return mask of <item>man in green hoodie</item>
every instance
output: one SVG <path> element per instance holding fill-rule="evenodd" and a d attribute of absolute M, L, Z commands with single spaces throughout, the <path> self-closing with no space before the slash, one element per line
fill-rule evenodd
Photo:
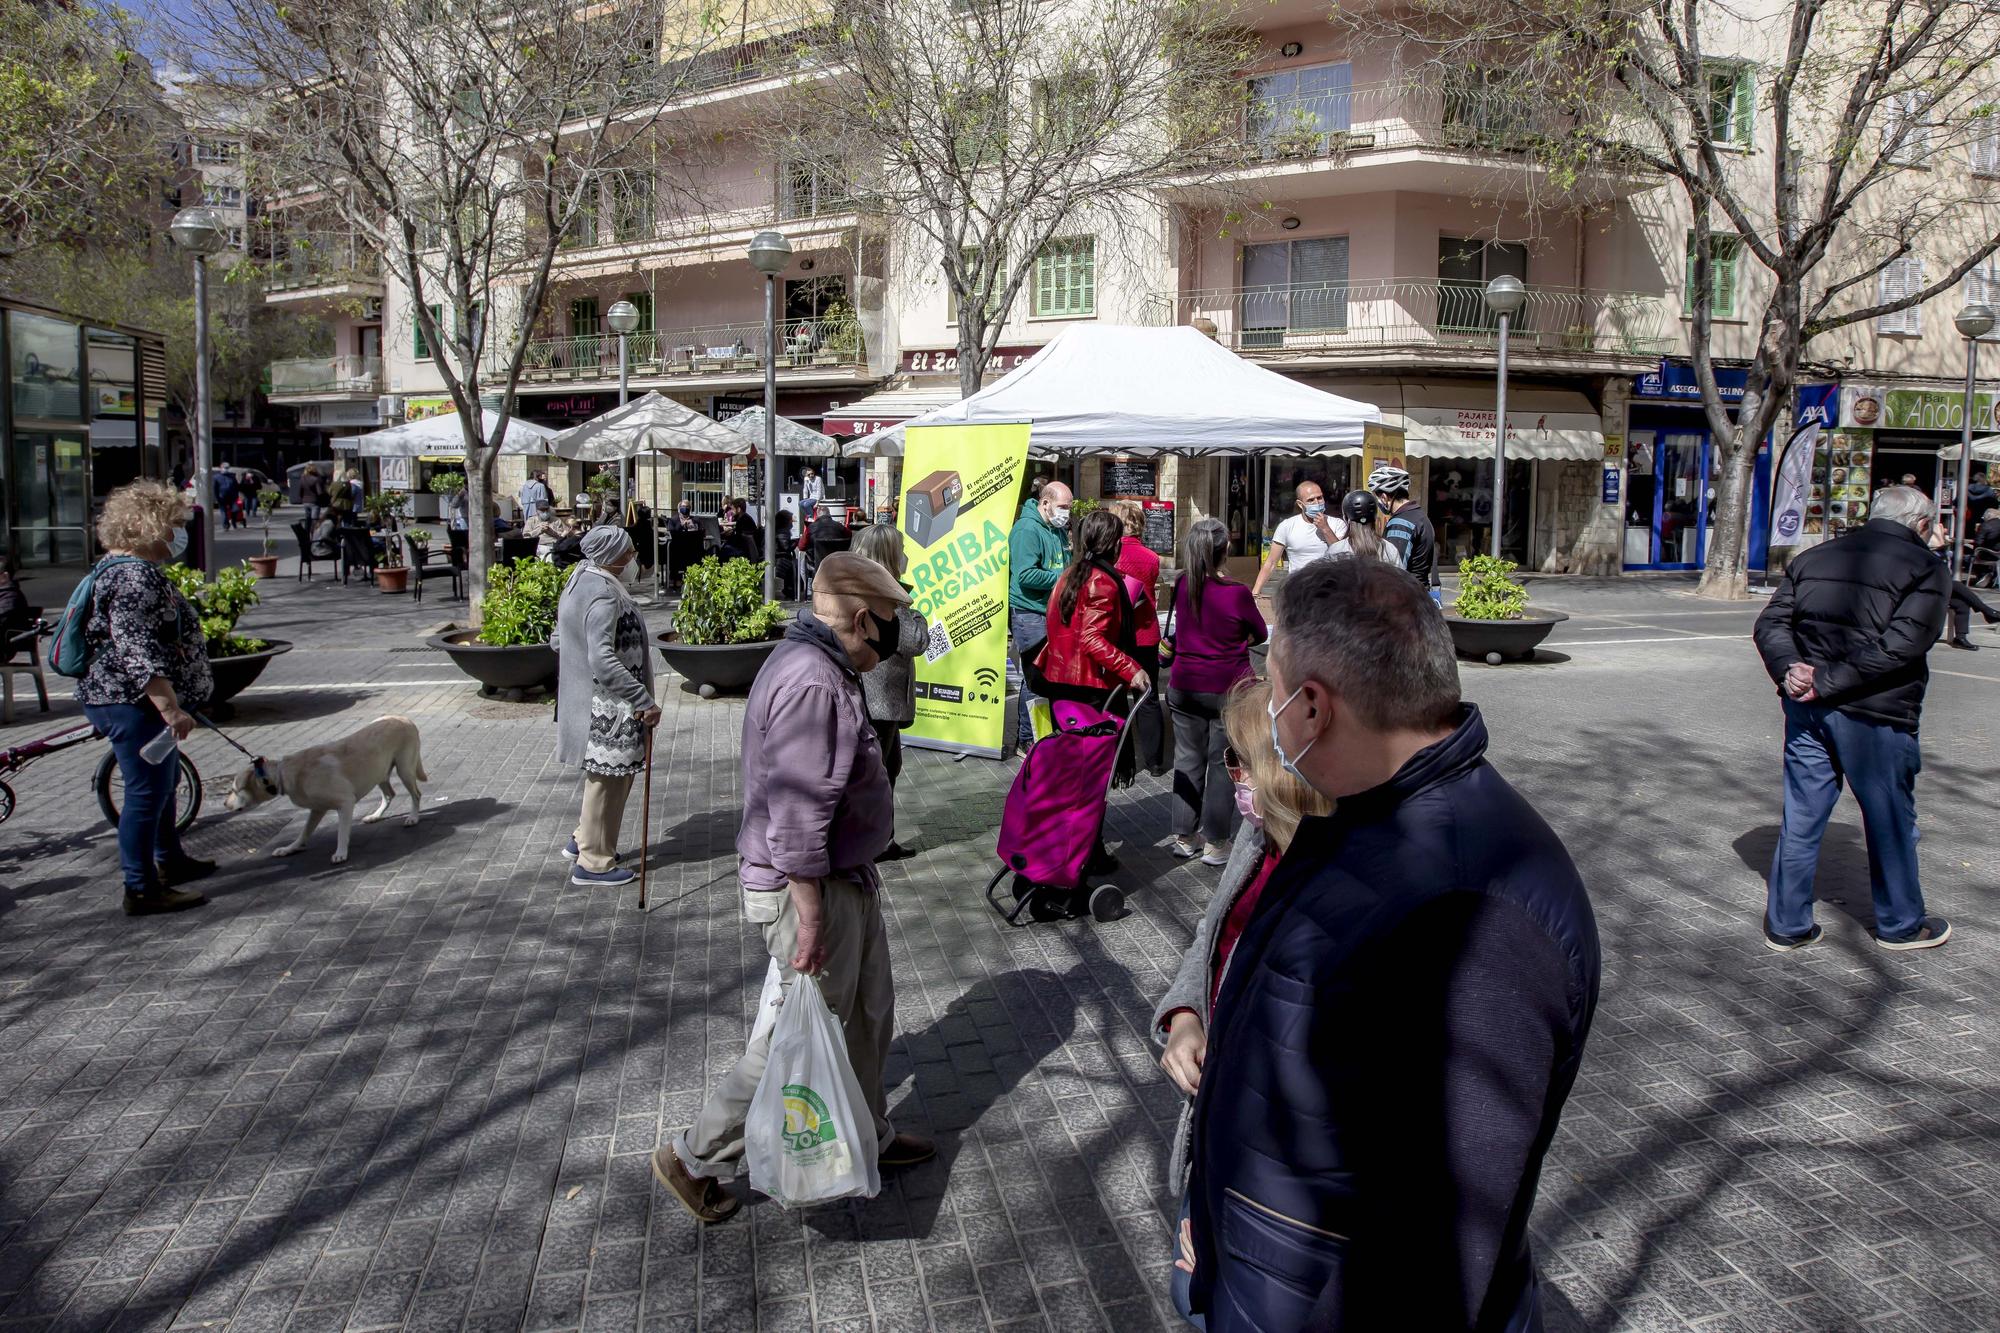
<path fill-rule="evenodd" d="M 1073 496 L 1068 486 L 1051 480 L 1024 507 L 1010 535 L 1010 577 L 1009 596 L 1010 626 L 1017 658 L 1025 662 L 1047 638 L 1047 614 L 1050 595 L 1069 560 L 1066 531 L 1069 526 Z M 1035 697 L 1023 679 L 1020 685 L 1016 747 L 1024 752 L 1034 739 L 1029 705 Z"/>

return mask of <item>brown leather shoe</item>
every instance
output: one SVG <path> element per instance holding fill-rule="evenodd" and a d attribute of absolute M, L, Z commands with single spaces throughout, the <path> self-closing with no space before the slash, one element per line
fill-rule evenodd
<path fill-rule="evenodd" d="M 731 1196 L 712 1178 L 698 1177 L 689 1172 L 670 1146 L 662 1146 L 652 1155 L 652 1170 L 657 1180 L 668 1189 L 698 1221 L 709 1224 L 727 1221 L 740 1207 L 740 1200 Z"/>
<path fill-rule="evenodd" d="M 937 1149 L 933 1141 L 907 1132 L 895 1134 L 891 1141 L 883 1146 L 878 1156 L 878 1165 L 886 1170 L 917 1165 L 934 1159 L 937 1155 Z"/>

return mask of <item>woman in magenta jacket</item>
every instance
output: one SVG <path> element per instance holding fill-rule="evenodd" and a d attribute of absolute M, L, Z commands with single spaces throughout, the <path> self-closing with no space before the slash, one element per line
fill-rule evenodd
<path fill-rule="evenodd" d="M 1204 517 L 1190 526 L 1181 547 L 1182 576 L 1175 586 L 1168 621 L 1172 657 L 1166 698 L 1175 736 L 1175 762 L 1172 855 L 1185 859 L 1200 854 L 1203 865 L 1225 866 L 1235 795 L 1222 763 L 1228 740 L 1221 716 L 1227 693 L 1239 681 L 1253 675 L 1249 649 L 1268 638 L 1268 628 L 1249 587 L 1229 577 L 1224 568 L 1228 536 L 1222 521 Z M 1199 850 L 1192 840 L 1198 831 L 1203 841 Z"/>

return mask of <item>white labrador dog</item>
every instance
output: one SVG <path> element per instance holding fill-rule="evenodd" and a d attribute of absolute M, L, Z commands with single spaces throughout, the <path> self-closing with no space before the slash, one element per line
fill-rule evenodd
<path fill-rule="evenodd" d="M 238 774 L 224 803 L 230 811 L 249 809 L 282 795 L 310 813 L 302 830 L 292 842 L 274 849 L 273 856 L 298 854 L 329 812 L 339 815 L 337 842 L 332 864 L 346 862 L 355 805 L 370 788 L 380 788 L 382 802 L 363 822 L 374 823 L 384 818 L 394 797 L 391 773 L 400 778 L 409 798 L 410 809 L 403 822 L 406 827 L 418 825 L 422 793 L 417 783 L 429 780 L 421 762 L 419 729 L 406 717 L 390 716 L 377 719 L 341 740 L 307 748 L 277 760 L 260 759 Z"/>

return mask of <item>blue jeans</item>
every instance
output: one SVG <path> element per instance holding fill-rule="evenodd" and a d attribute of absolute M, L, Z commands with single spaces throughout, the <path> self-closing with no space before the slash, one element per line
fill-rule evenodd
<path fill-rule="evenodd" d="M 146 763 L 139 753 L 144 745 L 167 728 L 151 702 L 135 704 L 85 705 L 85 717 L 109 740 L 123 777 L 124 787 L 118 830 L 119 851 L 125 889 L 129 893 L 158 891 L 162 886 L 155 861 L 179 861 L 184 855 L 176 827 L 175 789 L 179 770 L 177 752 L 156 765 Z"/>
<path fill-rule="evenodd" d="M 1009 674 L 1019 685 L 1017 728 L 1017 749 L 1025 750 L 1033 741 L 1033 728 L 1030 713 L 1030 702 L 1039 697 L 1030 690 L 1017 665 L 1018 661 L 1030 657 L 1047 638 L 1047 618 L 1044 612 L 1010 609 L 1009 625 L 1016 657 L 1009 664 Z"/>
<path fill-rule="evenodd" d="M 1197 1329 L 1206 1330 L 1205 1315 L 1192 1312 L 1190 1306 L 1192 1275 L 1176 1265 L 1171 1269 L 1170 1297 L 1174 1308 L 1185 1321 Z M 1179 1235 L 1180 1224 L 1190 1218 L 1190 1207 L 1187 1199 L 1184 1195 L 1176 1224 L 1172 1247 L 1173 1257 L 1177 1260 L 1180 1254 Z"/>
<path fill-rule="evenodd" d="M 1813 924 L 1814 880 L 1821 839 L 1844 783 L 1850 784 L 1862 811 L 1878 939 L 1895 940 L 1910 936 L 1921 927 L 1925 913 L 1917 862 L 1914 785 L 1922 763 L 1918 736 L 1881 724 L 1861 720 L 1822 705 L 1783 700 L 1785 719 L 1783 823 L 1768 882 L 1767 926 L 1774 935 L 1797 936 L 1809 933 Z"/>

